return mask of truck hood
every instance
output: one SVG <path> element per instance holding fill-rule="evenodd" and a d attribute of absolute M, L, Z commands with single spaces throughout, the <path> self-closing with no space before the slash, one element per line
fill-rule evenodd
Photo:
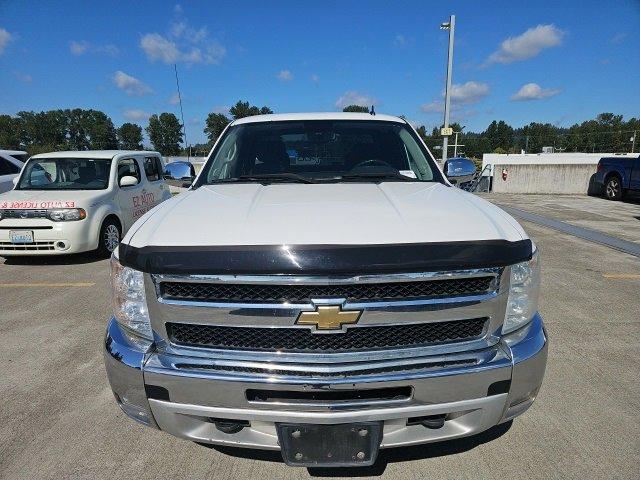
<path fill-rule="evenodd" d="M 494 205 L 462 190 L 437 183 L 386 182 L 381 184 L 365 183 L 305 184 L 241 184 L 209 185 L 185 192 L 165 202 L 137 222 L 123 241 L 133 247 L 162 246 L 283 245 L 353 245 L 467 241 L 474 240 L 501 240 L 516 241 L 528 238 L 514 219 Z"/>
<path fill-rule="evenodd" d="M 106 190 L 73 190 L 69 191 L 57 190 L 46 191 L 44 190 L 12 190 L 0 195 L 0 209 L 33 209 L 62 208 L 85 207 L 92 203 L 106 194 Z"/>

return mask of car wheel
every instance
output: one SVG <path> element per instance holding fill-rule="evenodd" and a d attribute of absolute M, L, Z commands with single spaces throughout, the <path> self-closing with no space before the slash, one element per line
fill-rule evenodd
<path fill-rule="evenodd" d="M 607 199 L 612 200 L 620 200 L 622 197 L 622 187 L 621 182 L 619 177 L 615 176 L 611 176 L 607 181 L 605 185 L 605 195 Z"/>
<path fill-rule="evenodd" d="M 98 251 L 99 255 L 104 256 L 110 256 L 113 251 L 117 248 L 121 238 L 121 230 L 119 225 L 114 219 L 106 219 L 101 228 L 99 240 Z"/>

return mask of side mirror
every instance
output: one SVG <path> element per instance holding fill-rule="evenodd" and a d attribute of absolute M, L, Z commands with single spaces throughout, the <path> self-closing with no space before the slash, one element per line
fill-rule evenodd
<path fill-rule="evenodd" d="M 121 178 L 119 182 L 119 186 L 121 187 L 125 187 L 134 186 L 138 184 L 138 180 L 135 176 L 126 175 Z"/>
<path fill-rule="evenodd" d="M 466 158 L 453 158 L 448 160 L 447 160 L 444 166 L 444 172 L 449 180 L 455 179 L 461 182 L 468 181 L 472 179 L 476 172 L 475 164 L 470 160 Z"/>
<path fill-rule="evenodd" d="M 16 186 L 17 186 L 17 185 L 19 181 L 20 175 L 16 175 L 12 180 L 13 185 Z"/>

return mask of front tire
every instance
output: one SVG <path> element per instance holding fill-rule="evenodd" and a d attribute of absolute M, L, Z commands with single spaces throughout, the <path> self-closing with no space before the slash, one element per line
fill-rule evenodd
<path fill-rule="evenodd" d="M 103 222 L 100 232 L 99 241 L 97 252 L 100 256 L 107 257 L 116 249 L 121 239 L 121 228 L 117 221 L 113 219 L 108 219 Z"/>
<path fill-rule="evenodd" d="M 619 177 L 614 175 L 607 179 L 604 190 L 605 197 L 610 200 L 617 201 L 622 199 L 622 186 L 621 181 Z"/>

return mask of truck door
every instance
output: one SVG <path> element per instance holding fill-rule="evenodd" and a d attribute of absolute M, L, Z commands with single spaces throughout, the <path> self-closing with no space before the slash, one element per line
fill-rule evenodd
<path fill-rule="evenodd" d="M 141 168 L 139 162 L 133 157 L 129 158 L 123 158 L 118 161 L 117 170 L 118 189 L 117 200 L 122 213 L 123 229 L 123 235 L 141 215 L 140 210 L 141 198 L 144 197 L 143 191 L 145 186 L 145 182 L 141 172 Z M 120 187 L 120 180 L 126 176 L 132 176 L 138 179 L 137 185 Z"/>
<path fill-rule="evenodd" d="M 636 190 L 640 190 L 640 155 L 639 157 L 631 161 L 630 184 L 630 189 Z"/>

